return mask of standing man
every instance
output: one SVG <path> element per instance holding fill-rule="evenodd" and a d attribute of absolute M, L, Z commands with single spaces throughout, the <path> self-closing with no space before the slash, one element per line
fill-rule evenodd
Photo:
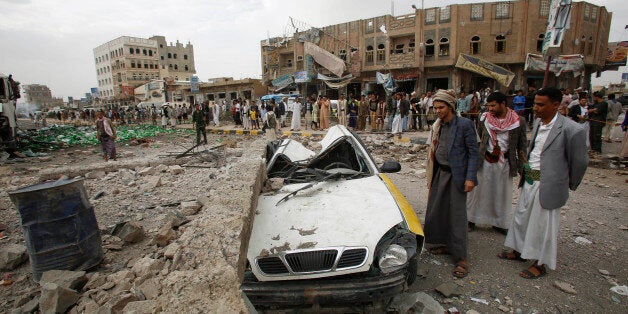
<path fill-rule="evenodd" d="M 369 95 L 369 115 L 370 113 L 369 119 L 371 127 L 371 132 L 373 132 L 376 130 L 377 112 L 377 108 L 378 102 L 377 100 L 378 96 L 374 92 L 370 94 Z"/>
<path fill-rule="evenodd" d="M 343 97 L 345 96 L 341 94 L 339 97 L 338 104 L 338 120 L 339 120 L 338 124 L 345 126 L 347 126 L 347 100 Z"/>
<path fill-rule="evenodd" d="M 194 113 L 193 111 L 192 117 L 192 121 L 195 127 L 196 131 L 196 141 L 197 145 L 201 143 L 200 138 L 201 134 L 203 135 L 204 143 L 207 143 L 207 139 L 205 127 L 206 127 L 206 122 L 205 113 L 203 109 L 202 111 L 200 104 L 196 102 Z"/>
<path fill-rule="evenodd" d="M 608 96 L 607 104 L 608 102 L 608 111 L 606 119 L 606 123 L 603 129 L 603 136 L 605 142 L 612 142 L 611 137 L 611 131 L 614 127 L 618 118 L 622 111 L 622 104 L 615 100 L 615 94 L 610 93 Z"/>
<path fill-rule="evenodd" d="M 536 87 L 534 85 L 530 85 L 528 88 L 528 92 L 525 98 L 524 112 L 524 116 L 530 125 L 530 127 L 533 120 L 533 112 L 532 108 L 533 108 L 536 91 Z M 562 101 L 562 97 L 561 95 L 561 99 Z"/>
<path fill-rule="evenodd" d="M 275 111 L 276 111 L 274 99 L 271 99 L 270 106 L 264 117 L 264 125 L 263 130 L 265 131 L 266 137 L 268 141 L 273 141 L 277 139 L 277 135 L 279 128 L 278 129 L 279 123 Z"/>
<path fill-rule="evenodd" d="M 505 246 L 512 248 L 510 252 L 504 251 L 497 256 L 509 260 L 534 260 L 532 265 L 519 273 L 522 278 L 533 279 L 546 275 L 546 266 L 552 269 L 556 269 L 556 261 L 560 214 L 560 209 L 566 202 L 569 196 L 569 189 L 574 190 L 578 187 L 585 173 L 588 163 L 588 159 L 585 144 L 586 134 L 584 128 L 571 120 L 557 113 L 562 97 L 560 90 L 550 87 L 541 89 L 536 93 L 533 110 L 537 117 L 533 129 L 533 134 L 528 151 L 528 162 L 524 167 L 524 171 L 520 185 L 522 187 L 519 200 L 516 206 L 512 223 L 505 241 Z"/>
<path fill-rule="evenodd" d="M 416 96 L 418 96 L 416 91 L 412 91 L 411 96 L 410 102 L 412 113 L 412 121 L 411 126 L 413 130 L 422 130 L 422 125 L 420 103 L 420 99 Z"/>
<path fill-rule="evenodd" d="M 366 122 L 367 118 L 369 115 L 369 107 L 368 102 L 366 99 L 366 95 L 362 94 L 359 102 L 358 103 L 358 130 L 363 131 L 366 129 Z"/>
<path fill-rule="evenodd" d="M 478 128 L 478 134 L 480 139 L 479 154 L 478 187 L 468 195 L 467 209 L 469 225 L 472 230 L 476 224 L 485 224 L 493 226 L 493 229 L 505 235 L 507 231 L 510 216 L 512 212 L 512 178 L 523 170 L 523 159 L 525 159 L 526 131 L 527 125 L 524 118 L 519 116 L 515 111 L 507 107 L 507 96 L 500 92 L 494 92 L 487 97 L 488 112 L 482 114 Z"/>
<path fill-rule="evenodd" d="M 301 110 L 302 106 L 300 98 L 296 98 L 294 105 L 293 103 L 291 122 L 291 126 L 290 131 L 300 131 L 301 129 Z"/>
<path fill-rule="evenodd" d="M 433 106 L 433 101 L 432 92 L 428 91 L 426 95 L 422 100 L 423 108 L 426 114 L 426 118 L 428 129 L 429 130 L 434 122 L 435 122 L 436 117 Z"/>
<path fill-rule="evenodd" d="M 514 110 L 518 115 L 523 116 L 525 108 L 525 96 L 523 96 L 523 91 L 518 89 L 516 97 L 515 95 L 513 99 L 513 104 Z"/>
<path fill-rule="evenodd" d="M 116 134 L 115 129 L 110 119 L 105 117 L 104 117 L 104 111 L 100 110 L 97 112 L 96 119 L 97 138 L 101 143 L 105 162 L 110 159 L 117 160 L 115 144 Z"/>
<path fill-rule="evenodd" d="M 280 115 L 278 117 L 281 123 L 281 127 L 285 127 L 286 125 L 285 123 L 286 119 L 286 111 L 287 101 L 288 101 L 287 97 L 285 97 L 279 101 L 278 106 Z"/>
<path fill-rule="evenodd" d="M 426 175 L 429 192 L 425 222 L 425 239 L 427 243 L 444 245 L 430 249 L 431 254 L 452 254 L 456 265 L 453 271 L 454 277 L 463 278 L 468 274 L 467 251 L 467 226 L 466 193 L 470 192 L 477 184 L 477 174 L 478 152 L 477 136 L 473 122 L 466 118 L 456 116 L 455 112 L 456 96 L 455 90 L 440 90 L 435 94 L 433 105 L 438 118 L 434 124 L 428 140 L 430 147 L 427 160 Z"/>
<path fill-rule="evenodd" d="M 608 104 L 603 100 L 603 96 L 601 92 L 598 91 L 593 93 L 593 97 L 594 103 L 588 107 L 589 123 L 589 141 L 591 146 L 591 150 L 600 154 L 602 153 L 602 130 L 605 124 L 608 111 Z"/>
<path fill-rule="evenodd" d="M 457 113 L 461 116 L 467 118 L 469 118 L 468 114 L 469 110 L 469 106 L 470 102 L 466 99 L 466 96 L 464 92 L 460 92 L 460 95 L 457 101 L 457 107 L 456 105 Z"/>

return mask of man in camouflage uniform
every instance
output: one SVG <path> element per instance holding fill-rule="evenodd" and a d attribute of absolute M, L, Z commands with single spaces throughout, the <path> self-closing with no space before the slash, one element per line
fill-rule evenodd
<path fill-rule="evenodd" d="M 196 143 L 200 145 L 200 138 L 201 134 L 203 135 L 204 143 L 207 143 L 207 139 L 205 127 L 206 127 L 205 113 L 204 112 L 201 108 L 200 104 L 197 103 L 195 107 L 195 111 L 193 113 L 192 119 L 196 129 Z"/>

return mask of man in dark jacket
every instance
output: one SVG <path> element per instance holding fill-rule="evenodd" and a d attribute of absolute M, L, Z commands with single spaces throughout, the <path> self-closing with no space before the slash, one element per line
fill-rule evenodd
<path fill-rule="evenodd" d="M 589 139 L 591 148 L 594 152 L 601 153 L 602 151 L 602 131 L 605 124 L 608 111 L 608 105 L 603 99 L 602 93 L 598 91 L 593 93 L 594 102 L 588 109 L 589 125 L 590 129 L 589 134 Z"/>

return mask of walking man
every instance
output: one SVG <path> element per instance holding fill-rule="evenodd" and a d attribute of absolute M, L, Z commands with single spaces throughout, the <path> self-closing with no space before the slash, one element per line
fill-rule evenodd
<path fill-rule="evenodd" d="M 467 251 L 467 228 L 466 193 L 470 192 L 477 184 L 477 176 L 478 150 L 477 137 L 473 122 L 466 118 L 456 116 L 455 112 L 456 96 L 455 90 L 439 90 L 435 95 L 433 101 L 434 109 L 438 118 L 433 125 L 428 141 L 430 145 L 427 162 L 426 176 L 429 192 L 425 222 L 425 237 L 426 243 L 442 245 L 429 250 L 433 254 L 451 254 L 456 265 L 453 271 L 454 277 L 463 278 L 468 274 Z"/>
<path fill-rule="evenodd" d="M 207 139 L 205 127 L 206 127 L 206 123 L 205 114 L 204 110 L 202 110 L 200 104 L 196 103 L 194 112 L 193 113 L 192 117 L 192 121 L 195 126 L 196 132 L 196 141 L 197 145 L 201 143 L 200 140 L 201 134 L 203 135 L 204 143 L 207 143 Z"/>
<path fill-rule="evenodd" d="M 105 162 L 110 159 L 117 160 L 116 153 L 115 143 L 116 135 L 115 129 L 110 119 L 105 117 L 103 111 L 99 110 L 97 113 L 96 118 L 97 139 L 101 142 Z"/>
<path fill-rule="evenodd" d="M 566 202 L 569 196 L 569 189 L 574 190 L 578 187 L 585 173 L 588 163 L 588 159 L 585 145 L 586 133 L 584 128 L 577 123 L 557 113 L 562 97 L 560 90 L 551 87 L 539 89 L 535 96 L 533 110 L 537 117 L 533 129 L 533 136 L 529 145 L 527 161 L 520 184 L 521 188 L 520 197 L 515 209 L 513 220 L 505 240 L 505 246 L 512 248 L 512 251 L 504 251 L 497 256 L 509 260 L 534 260 L 532 265 L 518 274 L 529 280 L 546 275 L 546 266 L 552 269 L 556 269 L 556 261 L 560 214 L 560 209 Z"/>
<path fill-rule="evenodd" d="M 589 125 L 590 128 L 589 133 L 589 139 L 592 151 L 602 154 L 602 131 L 605 124 L 608 111 L 608 104 L 603 100 L 603 96 L 601 92 L 598 91 L 593 93 L 593 97 L 594 103 L 588 107 Z"/>
<path fill-rule="evenodd" d="M 494 230 L 506 235 L 510 216 L 512 212 L 512 178 L 523 170 L 523 159 L 525 159 L 526 141 L 526 127 L 525 118 L 521 117 L 513 110 L 507 107 L 507 96 L 500 92 L 494 92 L 487 97 L 488 112 L 482 114 L 478 128 L 478 133 L 480 140 L 479 149 L 478 186 L 468 195 L 467 209 L 470 230 L 477 224 L 491 225 Z"/>
<path fill-rule="evenodd" d="M 615 100 L 615 94 L 610 93 L 608 96 L 607 104 L 608 102 L 608 111 L 606 119 L 606 123 L 603 129 L 603 136 L 605 142 L 612 142 L 611 136 L 611 132 L 613 128 L 614 128 L 618 118 L 622 111 L 622 104 Z"/>
<path fill-rule="evenodd" d="M 343 97 L 345 96 L 341 94 L 339 97 L 338 104 L 338 124 L 342 125 L 347 126 L 347 100 Z"/>

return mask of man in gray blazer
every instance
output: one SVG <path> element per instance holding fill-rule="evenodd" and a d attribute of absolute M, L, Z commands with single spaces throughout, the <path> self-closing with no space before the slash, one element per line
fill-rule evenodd
<path fill-rule="evenodd" d="M 504 244 L 514 250 L 501 252 L 498 257 L 510 260 L 535 260 L 532 265 L 518 274 L 524 278 L 533 279 L 546 275 L 546 265 L 551 269 L 555 269 L 560 215 L 560 209 L 566 202 L 569 196 L 569 189 L 574 190 L 578 187 L 585 173 L 588 163 L 586 144 L 586 130 L 580 125 L 557 113 L 562 97 L 560 90 L 551 87 L 538 90 L 534 101 L 533 110 L 537 118 L 532 132 L 533 136 L 529 145 L 527 160 L 520 185 L 522 189 L 514 214 L 513 220 Z"/>

